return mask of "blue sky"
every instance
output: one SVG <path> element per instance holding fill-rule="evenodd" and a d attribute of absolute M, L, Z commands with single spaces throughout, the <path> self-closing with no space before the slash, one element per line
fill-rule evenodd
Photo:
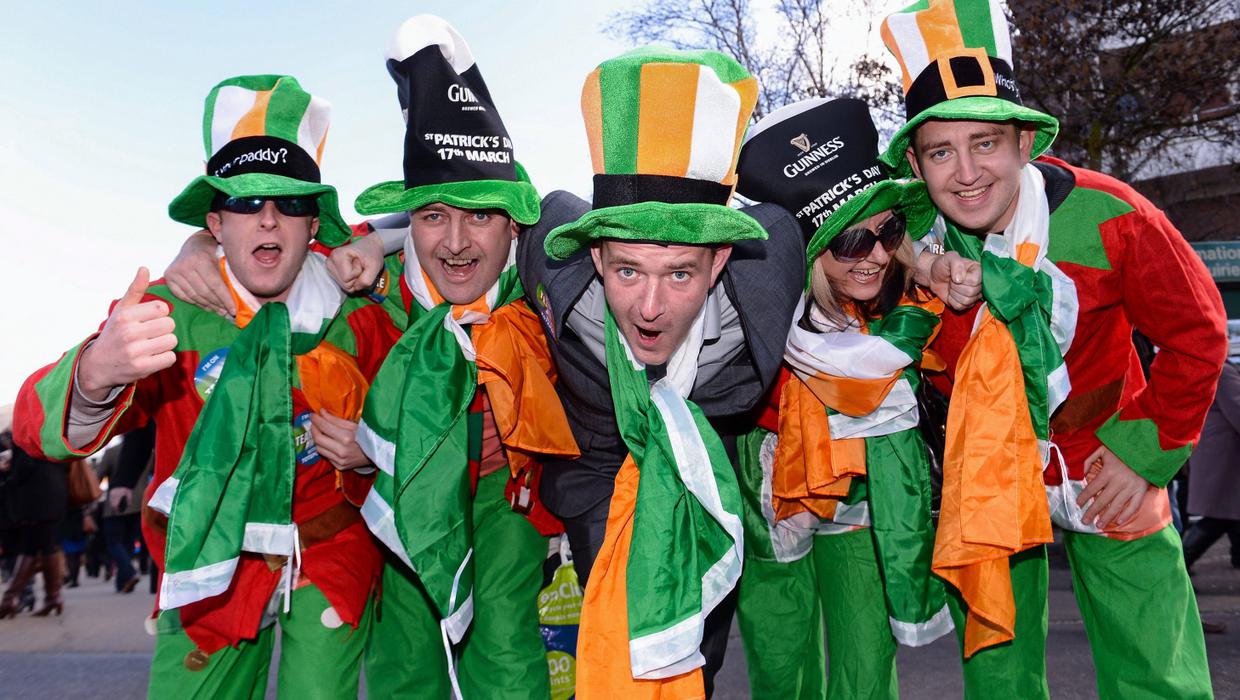
<path fill-rule="evenodd" d="M 287 73 L 297 76 L 304 87 L 334 104 L 323 164 L 324 181 L 337 185 L 349 221 L 353 198 L 370 184 L 400 177 L 403 129 L 392 82 L 384 67 L 383 50 L 396 27 L 410 15 L 427 12 L 447 18 L 466 37 L 514 141 L 516 157 L 525 164 L 540 192 L 563 188 L 585 195 L 590 191 L 590 162 L 578 105 L 582 80 L 599 62 L 629 47 L 602 34 L 607 17 L 631 4 L 617 0 L 585 4 L 554 0 L 524 3 L 436 2 L 366 2 L 364 13 L 331 2 L 143 2 L 10 4 L 0 31 L 0 63 L 6 70 L 0 97 L 0 241 L 0 326 L 5 330 L 0 373 L 0 404 L 12 402 L 24 377 L 85 337 L 104 319 L 109 302 L 123 292 L 140 264 L 159 276 L 191 229 L 167 219 L 166 205 L 202 168 L 201 109 L 207 91 L 222 78 L 247 73 Z"/>

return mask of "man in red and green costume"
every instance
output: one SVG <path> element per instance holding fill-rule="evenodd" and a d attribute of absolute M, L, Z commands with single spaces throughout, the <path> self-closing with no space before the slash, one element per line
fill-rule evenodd
<path fill-rule="evenodd" d="M 903 68 L 907 123 L 895 136 L 883 160 L 899 174 L 920 176 L 946 221 L 945 248 L 981 263 L 981 304 L 946 314 L 935 347 L 947 361 L 947 386 L 952 392 L 944 467 L 944 494 L 933 568 L 952 585 L 951 605 L 961 634 L 968 697 L 1046 697 L 1047 567 L 1044 544 L 1052 540 L 1051 521 L 1063 529 L 1077 597 L 1096 664 L 1098 691 L 1103 698 L 1211 697 L 1210 679 L 1195 598 L 1183 565 L 1180 542 L 1171 526 L 1165 485 L 1186 459 L 1200 431 L 1226 351 L 1225 317 L 1219 296 L 1204 266 L 1165 216 L 1132 188 L 1107 176 L 1043 156 L 1059 129 L 1055 118 L 1022 106 L 1012 67 L 1010 38 L 1002 9 L 994 0 L 923 0 L 885 19 L 881 33 Z M 1146 382 L 1130 337 L 1135 327 L 1161 348 Z"/>
<path fill-rule="evenodd" d="M 404 22 L 389 47 L 388 63 L 406 120 L 404 179 L 370 187 L 355 203 L 360 214 L 399 214 L 396 221 L 379 219 L 370 241 L 395 242 L 404 255 L 386 271 L 393 284 L 384 306 L 404 333 L 378 374 L 364 410 L 358 440 L 380 469 L 362 510 L 370 529 L 392 550 L 367 656 L 368 691 L 379 697 L 547 698 L 550 692 L 546 655 L 539 626 L 537 605 L 548 541 L 559 524 L 535 503 L 539 454 L 574 459 L 579 452 L 554 388 L 552 363 L 538 319 L 525 305 L 514 259 L 517 234 L 540 217 L 539 195 L 513 157 L 510 139 L 465 40 L 445 20 L 424 14 Z"/>
<path fill-rule="evenodd" d="M 30 428 L 17 438 L 28 448 L 52 459 L 76 458 L 95 452 L 117 434 L 156 422 L 155 473 L 144 500 L 143 531 L 161 572 L 156 648 L 150 678 L 151 697 L 264 697 L 277 619 L 281 628 L 280 697 L 356 696 L 371 603 L 383 560 L 358 511 L 371 483 L 351 470 L 368 464 L 348 425 L 357 418 L 367 389 L 395 335 L 380 306 L 346 299 L 328 277 L 323 256 L 309 251 L 312 239 L 329 248 L 346 242 L 350 235 L 339 214 L 335 189 L 320 182 L 319 160 L 328 127 L 330 105 L 303 90 L 291 76 L 242 76 L 219 83 L 207 97 L 204 122 L 207 174 L 194 180 L 168 207 L 173 220 L 207 228 L 220 244 L 217 268 L 237 307 L 235 322 L 176 299 L 162 283 L 149 285 L 143 268 L 99 332 L 27 381 L 16 405 Z"/>

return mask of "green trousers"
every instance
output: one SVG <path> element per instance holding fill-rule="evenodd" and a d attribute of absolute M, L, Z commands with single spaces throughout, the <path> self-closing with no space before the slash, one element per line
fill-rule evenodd
<path fill-rule="evenodd" d="M 456 649 L 456 673 L 464 700 L 487 698 L 548 698 L 550 694 L 547 658 L 539 625 L 538 596 L 542 581 L 542 564 L 547 554 L 547 541 L 524 516 L 513 512 L 503 492 L 509 475 L 503 470 L 480 479 L 474 502 L 474 618 L 470 629 Z M 366 683 L 370 698 L 452 698 L 452 690 L 439 621 L 432 604 L 415 575 L 402 565 L 391 563 L 384 570 L 381 597 L 366 654 Z"/>
<path fill-rule="evenodd" d="M 841 534 L 814 536 L 812 554 L 792 563 L 746 561 L 739 594 L 738 613 L 753 697 L 810 700 L 884 699 L 899 697 L 895 661 L 897 643 L 892 635 L 872 533 L 866 528 Z M 823 621 L 826 625 L 826 659 L 824 664 Z"/>
<path fill-rule="evenodd" d="M 1071 567 L 1075 597 L 1080 609 L 1095 666 L 1098 696 L 1104 700 L 1135 700 L 1159 698 L 1211 698 L 1212 692 L 1203 634 L 1195 598 L 1184 564 L 1180 539 L 1170 526 L 1138 540 L 1122 541 L 1096 535 L 1065 532 L 1064 542 Z M 1012 560 L 1012 579 L 1017 608 L 1016 635 L 1014 641 L 982 650 L 964 663 L 965 698 L 1048 698 L 1046 677 L 1047 593 L 1048 574 L 1044 547 L 1022 552 Z M 963 608 L 957 592 L 949 589 L 952 614 L 962 635 Z"/>
<path fill-rule="evenodd" d="M 331 628 L 324 625 L 323 614 L 331 605 L 313 584 L 296 589 L 293 593 L 289 613 L 280 613 L 278 623 L 281 646 L 278 676 L 278 698 L 332 699 L 357 697 L 363 652 L 369 634 L 370 612 L 356 629 L 346 624 Z M 180 627 L 178 611 L 161 614 L 147 696 L 159 700 L 170 698 L 236 699 L 247 698 L 259 700 L 265 696 L 276 627 L 263 628 L 255 639 L 243 641 L 236 647 L 226 647 L 210 655 L 202 667 L 185 661 L 195 654 L 196 646 Z"/>

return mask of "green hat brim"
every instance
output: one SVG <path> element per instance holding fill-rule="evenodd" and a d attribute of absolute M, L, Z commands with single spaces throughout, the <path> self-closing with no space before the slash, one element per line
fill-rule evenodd
<path fill-rule="evenodd" d="M 912 134 L 918 126 L 930 119 L 996 122 L 1015 121 L 1034 125 L 1037 130 L 1030 159 L 1038 157 L 1051 146 L 1059 130 L 1058 119 L 1044 113 L 1000 98 L 985 96 L 973 96 L 953 99 L 941 102 L 919 113 L 897 132 L 880 160 L 889 168 L 895 178 L 912 178 L 914 174 L 906 158 L 906 154 Z"/>
<path fill-rule="evenodd" d="M 351 230 L 344 221 L 339 211 L 338 196 L 334 187 L 278 175 L 262 173 L 249 173 L 226 178 L 202 175 L 194 180 L 169 204 L 168 211 L 171 218 L 176 221 L 201 228 L 206 228 L 206 214 L 217 191 L 232 197 L 249 197 L 256 196 L 275 197 L 298 196 L 315 196 L 319 207 L 319 229 L 314 238 L 328 247 L 335 247 L 347 242 L 352 236 Z"/>
<path fill-rule="evenodd" d="M 825 220 L 812 237 L 807 247 L 807 263 L 810 268 L 837 235 L 856 222 L 890 209 L 896 209 L 902 213 L 906 222 L 906 231 L 915 241 L 928 233 L 938 213 L 929 197 L 924 182 L 918 180 L 910 181 L 887 180 L 878 183 L 848 200 Z"/>
<path fill-rule="evenodd" d="M 597 209 L 586 214 L 574 222 L 557 227 L 548 234 L 544 243 L 545 252 L 553 259 L 564 260 L 602 239 L 648 243 L 696 245 L 720 245 L 742 240 L 766 240 L 766 230 L 751 216 L 723 205 L 699 203 L 668 203 L 652 201 Z"/>
<path fill-rule="evenodd" d="M 409 211 L 437 202 L 464 209 L 500 209 L 506 211 L 513 220 L 523 225 L 532 225 L 540 219 L 540 197 L 530 182 L 501 180 L 475 180 L 427 185 L 406 189 L 402 181 L 384 182 L 366 189 L 355 201 L 355 208 L 362 216 Z"/>

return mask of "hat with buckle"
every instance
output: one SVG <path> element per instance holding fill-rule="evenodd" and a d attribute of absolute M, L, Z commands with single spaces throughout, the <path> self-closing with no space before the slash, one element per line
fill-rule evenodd
<path fill-rule="evenodd" d="M 905 157 L 911 137 L 919 125 L 930 119 L 1028 123 L 1036 128 L 1031 158 L 1036 157 L 1049 148 L 1058 132 L 1058 120 L 1042 112 L 1023 106 L 1014 73 L 1009 28 L 998 0 L 920 0 L 912 5 L 886 18 L 880 27 L 883 40 L 902 68 L 907 123 L 897 132 L 881 160 L 900 177 L 912 177 L 912 170 Z"/>
<path fill-rule="evenodd" d="M 339 213 L 337 192 L 334 187 L 322 184 L 319 166 L 330 120 L 330 103 L 305 91 L 294 77 L 277 75 L 235 76 L 221 82 L 210 91 L 206 100 L 203 124 L 204 145 L 207 158 L 206 174 L 195 178 L 169 205 L 169 214 L 174 220 L 202 228 L 206 226 L 206 216 L 217 193 L 235 197 L 315 197 L 319 209 L 319 227 L 315 239 L 331 248 L 350 240 L 350 230 Z"/>
<path fill-rule="evenodd" d="M 514 160 L 512 144 L 507 131 L 467 43 L 459 33 L 443 19 L 432 15 L 418 15 L 403 22 L 386 52 L 388 69 L 394 80 L 406 126 L 404 146 L 404 180 L 380 183 L 365 190 L 355 201 L 355 209 L 364 215 L 410 211 L 438 202 L 465 209 L 502 209 L 519 224 L 536 224 L 540 214 L 540 199 L 523 168 Z"/>
<path fill-rule="evenodd" d="M 581 99 L 594 171 L 593 209 L 576 221 L 553 229 L 545 240 L 545 251 L 554 259 L 565 259 L 603 239 L 677 244 L 716 245 L 744 239 L 766 239 L 766 232 L 755 219 L 729 206 L 736 179 L 735 169 L 739 148 L 757 96 L 757 81 L 735 60 L 716 51 L 682 51 L 646 46 L 602 63 L 587 78 Z"/>
<path fill-rule="evenodd" d="M 878 159 L 878 134 L 866 105 L 862 100 L 818 98 L 788 105 L 764 117 L 751 130 L 741 150 L 738 168 L 738 192 L 750 199 L 778 204 L 793 214 L 805 237 L 809 267 L 839 233 L 858 221 L 892 208 L 904 214 L 909 235 L 919 239 L 929 230 L 937 214 L 922 181 L 889 179 Z"/>

